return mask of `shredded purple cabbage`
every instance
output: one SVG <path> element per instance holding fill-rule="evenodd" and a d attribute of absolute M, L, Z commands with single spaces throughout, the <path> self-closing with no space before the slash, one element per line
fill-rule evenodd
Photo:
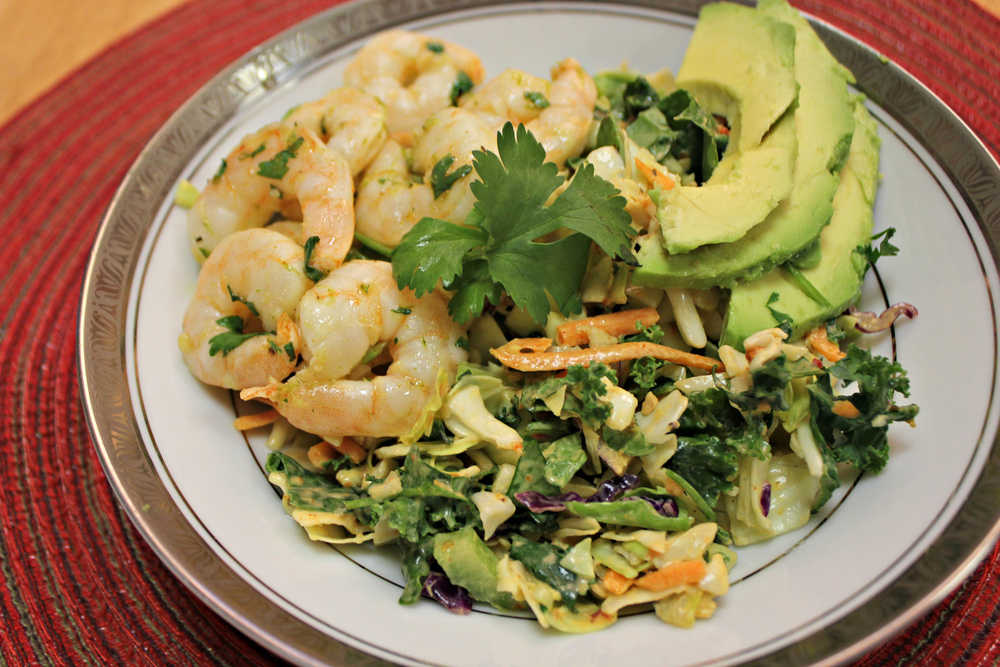
<path fill-rule="evenodd" d="M 534 513 L 551 512 L 560 512 L 566 509 L 566 502 L 611 502 L 617 500 L 624 492 L 637 486 L 640 481 L 637 475 L 627 474 L 622 476 L 612 478 L 602 483 L 594 494 L 585 499 L 575 492 L 571 492 L 550 496 L 534 491 L 525 491 L 514 494 L 515 499 Z M 677 516 L 677 505 L 672 499 L 658 499 L 642 498 L 653 505 L 659 513 L 672 517 Z"/>
<path fill-rule="evenodd" d="M 864 333 L 875 333 L 883 331 L 891 327 L 900 316 L 905 316 L 912 319 L 919 315 L 916 307 L 908 303 L 901 302 L 891 306 L 880 314 L 868 311 L 859 311 L 852 306 L 847 312 L 858 319 L 854 328 Z"/>
<path fill-rule="evenodd" d="M 767 517 L 769 514 L 771 503 L 771 487 L 770 483 L 765 483 L 761 491 L 760 502 L 763 515 Z"/>
<path fill-rule="evenodd" d="M 455 585 L 447 579 L 446 575 L 436 572 L 431 572 L 425 579 L 423 587 L 424 592 L 452 612 L 458 614 L 464 615 L 471 612 L 473 601 L 467 590 Z"/>
<path fill-rule="evenodd" d="M 525 491 L 514 494 L 514 498 L 534 513 L 551 512 L 560 512 L 566 509 L 566 502 L 580 501 L 587 502 L 583 497 L 574 492 L 568 492 L 563 494 L 552 496 L 548 496 L 535 491 Z"/>
<path fill-rule="evenodd" d="M 648 503 L 661 515 L 672 518 L 678 516 L 679 510 L 676 501 L 672 498 L 658 498 L 642 496 L 634 496 L 634 498 L 640 498 Z"/>
<path fill-rule="evenodd" d="M 626 474 L 621 476 L 615 477 L 607 480 L 600 485 L 595 493 L 587 499 L 587 502 L 610 502 L 616 500 L 623 493 L 628 490 L 636 487 L 639 483 L 639 476 L 632 474 Z"/>

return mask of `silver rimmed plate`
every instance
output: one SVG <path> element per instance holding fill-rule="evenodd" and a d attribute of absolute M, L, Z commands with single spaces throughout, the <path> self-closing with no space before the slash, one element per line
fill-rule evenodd
<path fill-rule="evenodd" d="M 997 321 L 1000 282 L 992 246 L 1000 235 L 1000 169 L 962 122 L 918 82 L 868 48 L 827 26 L 819 29 L 839 59 L 854 71 L 880 127 L 883 181 L 876 208 L 876 227 L 896 226 L 901 256 L 883 260 L 866 285 L 862 305 L 874 310 L 903 299 L 919 305 L 921 316 L 873 342 L 882 354 L 894 354 L 910 371 L 914 399 L 922 408 L 916 429 L 897 427 L 891 433 L 893 457 L 886 471 L 843 488 L 829 508 L 799 532 L 741 551 L 734 586 L 713 619 L 685 632 L 664 625 L 648 614 L 626 618 L 607 631 L 586 636 L 559 636 L 541 631 L 532 621 L 484 610 L 459 618 L 428 602 L 411 607 L 398 606 L 400 575 L 394 557 L 362 547 L 335 551 L 311 542 L 284 513 L 261 470 L 266 447 L 231 430 L 235 402 L 227 393 L 206 388 L 190 377 L 176 348 L 177 333 L 198 272 L 186 243 L 182 212 L 172 205 L 173 190 L 182 177 L 202 185 L 240 135 L 279 117 L 286 109 L 339 85 L 342 67 L 363 40 L 378 30 L 399 24 L 475 48 L 491 75 L 514 66 L 543 76 L 552 62 L 573 55 L 592 72 L 627 62 L 642 72 L 679 65 L 690 34 L 698 2 L 624 3 L 417 3 L 368 0 L 339 7 L 301 24 L 255 50 L 212 80 L 156 134 L 129 173 L 105 218 L 88 267 L 80 321 L 80 367 L 88 420 L 109 479 L 139 530 L 178 577 L 233 624 L 272 650 L 300 663 L 357 661 L 357 650 L 395 662 L 416 664 L 631 663 L 725 663 L 763 658 L 786 663 L 849 658 L 875 646 L 919 617 L 971 572 L 1000 532 L 1000 471 Z"/>

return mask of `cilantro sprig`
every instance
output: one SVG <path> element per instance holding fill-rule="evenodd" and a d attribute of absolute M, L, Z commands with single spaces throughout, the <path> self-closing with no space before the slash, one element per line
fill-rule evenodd
<path fill-rule="evenodd" d="M 472 171 L 471 165 L 461 165 L 449 173 L 448 171 L 455 160 L 454 156 L 448 154 L 436 162 L 431 171 L 430 180 L 435 200 L 447 191 L 459 180 Z"/>
<path fill-rule="evenodd" d="M 545 203 L 563 181 L 555 164 L 545 161 L 545 149 L 522 124 L 516 129 L 509 121 L 498 134 L 498 152 L 475 151 L 473 166 L 480 179 L 469 186 L 477 202 L 462 226 L 433 218 L 423 218 L 405 235 L 392 255 L 393 271 L 400 288 L 409 287 L 419 296 L 434 289 L 440 281 L 455 294 L 448 308 L 454 320 L 462 324 L 481 313 L 486 300 L 498 304 L 503 290 L 537 322 L 544 322 L 550 309 L 550 297 L 564 313 L 577 303 L 579 286 L 585 270 L 591 241 L 610 255 L 632 264 L 636 261 L 629 246 L 633 232 L 623 199 L 615 187 L 595 174 L 592 165 L 582 165 L 567 188 L 549 206 Z M 574 232 L 554 240 L 541 240 L 561 228 Z"/>
<path fill-rule="evenodd" d="M 267 334 L 268 332 L 243 333 L 244 322 L 241 317 L 234 315 L 220 318 L 215 322 L 229 330 L 212 337 L 209 341 L 209 353 L 211 357 L 220 353 L 224 356 L 247 340 L 254 337 Z"/>
<path fill-rule="evenodd" d="M 296 156 L 298 150 L 304 142 L 303 137 L 295 137 L 294 139 L 290 139 L 287 147 L 279 152 L 270 160 L 259 163 L 258 168 L 258 174 L 261 176 L 278 180 L 282 179 L 287 174 L 288 168 L 288 161 Z"/>
<path fill-rule="evenodd" d="M 870 266 L 874 266 L 878 259 L 884 256 L 896 256 L 900 249 L 889 241 L 897 231 L 894 227 L 890 227 L 872 236 L 870 244 L 862 244 L 857 246 L 856 251 L 867 261 Z M 877 246 L 875 245 L 880 239 L 881 241 Z"/>

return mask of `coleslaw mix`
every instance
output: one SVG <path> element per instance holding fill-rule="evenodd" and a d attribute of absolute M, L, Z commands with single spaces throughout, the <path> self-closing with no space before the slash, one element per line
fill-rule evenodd
<path fill-rule="evenodd" d="M 462 219 L 451 219 L 430 205 L 392 245 L 357 234 L 344 263 L 391 263 L 393 314 L 404 328 L 430 297 L 440 300 L 457 332 L 454 371 L 442 364 L 408 428 L 392 434 L 309 432 L 275 390 L 318 363 L 317 345 L 291 308 L 277 309 L 270 325 L 261 299 L 225 283 L 236 315 L 221 317 L 206 360 L 234 362 L 253 345 L 283 364 L 268 393 L 231 384 L 275 409 L 237 422 L 240 428 L 270 427 L 267 478 L 281 493 L 283 506 L 313 541 L 368 544 L 398 550 L 406 583 L 399 602 L 409 605 L 426 596 L 461 614 L 478 602 L 505 610 L 529 610 L 544 628 L 583 633 L 608 627 L 627 607 L 649 605 L 662 621 L 682 628 L 713 616 L 741 547 L 801 528 L 840 486 L 844 466 L 875 474 L 888 462 L 890 423 L 914 421 L 918 407 L 895 402 L 910 391 L 904 369 L 856 344 L 862 334 L 886 330 L 898 316 L 916 316 L 906 303 L 879 315 L 850 310 L 867 265 L 895 252 L 890 230 L 870 239 L 871 195 L 854 215 L 870 220 L 864 243 L 851 243 L 836 262 L 852 264 L 857 286 L 842 307 L 813 270 L 834 253 L 820 235 L 824 222 L 793 259 L 772 259 L 717 282 L 641 279 L 647 247 L 677 257 L 742 242 L 745 231 L 729 242 L 707 226 L 732 228 L 731 209 L 752 210 L 765 189 L 773 199 L 751 228 L 762 230 L 807 179 L 785 164 L 787 184 L 764 184 L 753 160 L 796 159 L 794 147 L 778 147 L 783 123 L 807 123 L 808 85 L 786 103 L 752 141 L 755 101 L 723 114 L 704 79 L 692 76 L 687 61 L 677 78 L 665 71 L 646 76 L 623 69 L 594 75 L 596 94 L 578 152 L 559 161 L 541 123 L 521 122 L 513 110 L 494 123 L 496 142 L 473 151 L 467 165 L 459 154 L 437 155 L 431 171 L 409 177 L 404 189 L 427 182 L 430 198 L 472 197 Z M 301 289 L 319 290 L 341 270 L 314 266 L 324 237 L 304 234 L 292 221 L 309 216 L 308 186 L 293 178 L 302 138 L 269 157 L 262 193 L 276 200 L 267 227 L 286 227 Z M 779 271 L 788 284 L 766 294 L 766 325 L 738 337 L 732 309 L 744 286 Z M 820 165 L 834 179 L 826 201 L 830 229 L 838 222 L 838 178 L 865 183 L 859 160 L 861 129 L 855 129 L 835 168 Z M 506 75 L 517 102 L 535 115 L 560 103 L 556 73 L 550 86 Z M 359 387 L 385 375 L 400 334 L 371 346 L 347 376 Z M 443 113 L 473 106 L 478 83 L 463 70 L 449 70 Z M 679 197 L 721 197 L 721 214 L 689 233 Z M 806 44 L 812 30 L 782 16 L 760 24 L 790 44 Z M 388 134 L 412 165 L 433 120 L 419 130 Z M 451 46 L 419 37 L 416 58 L 437 58 Z M 186 183 L 176 201 L 198 208 L 199 193 Z M 766 0 L 750 14 L 785 11 L 786 4 Z M 811 320 L 792 308 L 797 298 L 822 316 Z M 860 125 L 865 126 L 863 106 L 848 99 Z M 680 238 L 698 249 L 668 251 Z M 810 55 L 796 50 L 787 70 Z M 717 200 L 698 199 L 699 216 Z M 220 244 L 205 261 L 231 250 Z"/>

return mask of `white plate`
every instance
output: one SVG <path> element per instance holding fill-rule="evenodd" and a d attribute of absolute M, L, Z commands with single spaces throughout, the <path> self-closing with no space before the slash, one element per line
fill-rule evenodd
<path fill-rule="evenodd" d="M 790 662 L 859 653 L 915 619 L 967 575 L 997 535 L 996 476 L 981 474 L 998 466 L 997 321 L 1000 280 L 979 222 L 997 214 L 998 167 L 963 125 L 920 85 L 858 43 L 828 29 L 822 31 L 839 57 L 855 70 L 880 126 L 883 180 L 876 206 L 876 228 L 896 226 L 900 257 L 883 259 L 866 283 L 861 306 L 875 311 L 901 299 L 918 305 L 920 317 L 875 340 L 876 351 L 896 356 L 910 372 L 914 401 L 922 407 L 916 430 L 897 425 L 889 432 L 893 455 L 885 471 L 844 488 L 806 528 L 768 543 L 740 550 L 733 586 L 713 619 L 687 631 L 665 626 L 649 613 L 624 619 L 608 630 L 580 637 L 545 633 L 532 621 L 485 610 L 460 618 L 429 601 L 405 608 L 397 604 L 402 580 L 395 557 L 363 547 L 335 550 L 310 541 L 282 509 L 262 470 L 266 447 L 233 431 L 234 400 L 227 392 L 205 388 L 189 374 L 176 347 L 180 321 L 198 275 L 186 241 L 185 213 L 172 205 L 172 190 L 181 177 L 202 185 L 239 137 L 339 84 L 342 67 L 370 32 L 407 19 L 393 3 L 372 1 L 335 9 L 274 39 L 221 74 L 169 121 L 132 169 L 104 222 L 85 284 L 80 341 L 81 373 L 94 439 L 110 479 L 135 523 L 179 577 L 235 625 L 277 652 L 299 662 L 346 660 L 346 645 L 402 663 L 555 664 L 570 659 L 576 664 L 724 663 L 764 657 Z M 571 55 L 592 72 L 625 62 L 642 71 L 679 66 L 695 19 L 679 13 L 599 4 L 503 5 L 466 10 L 448 9 L 403 24 L 471 47 L 481 55 L 489 76 L 513 66 L 544 76 L 552 63 Z"/>

